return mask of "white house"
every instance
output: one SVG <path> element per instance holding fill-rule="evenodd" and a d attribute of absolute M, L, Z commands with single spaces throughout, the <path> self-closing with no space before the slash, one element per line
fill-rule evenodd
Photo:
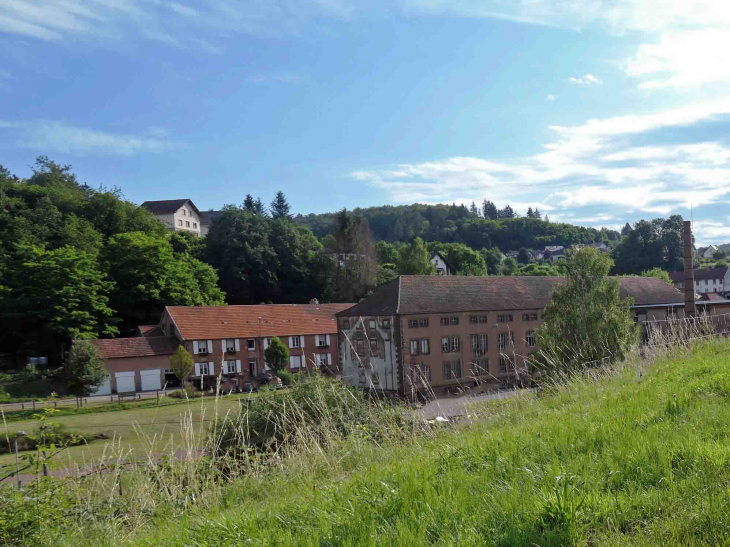
<path fill-rule="evenodd" d="M 698 268 L 694 270 L 695 289 L 695 293 L 699 294 L 718 293 L 724 296 L 730 294 L 730 267 L 720 267 L 718 268 L 704 269 Z M 670 272 L 670 278 L 677 289 L 684 290 L 684 271 Z"/>
<path fill-rule="evenodd" d="M 697 250 L 697 254 L 701 256 L 703 258 L 709 259 L 713 257 L 713 256 L 718 250 L 717 246 L 711 245 L 707 247 L 700 248 Z"/>
<path fill-rule="evenodd" d="M 145 208 L 154 214 L 172 231 L 188 231 L 193 233 L 197 236 L 201 236 L 201 213 L 190 199 L 179 199 L 175 200 L 146 201 L 140 206 Z"/>
<path fill-rule="evenodd" d="M 435 265 L 437 275 L 453 275 L 453 270 L 449 264 L 445 259 L 441 253 L 435 252 L 432 256 L 430 261 Z"/>

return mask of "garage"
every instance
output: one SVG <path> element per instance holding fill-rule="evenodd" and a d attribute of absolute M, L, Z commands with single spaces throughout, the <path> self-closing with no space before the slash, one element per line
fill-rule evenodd
<path fill-rule="evenodd" d="M 116 387 L 117 393 L 123 393 L 134 392 L 136 391 L 135 380 L 135 372 L 115 372 Z"/>
<path fill-rule="evenodd" d="M 161 369 L 149 369 L 140 371 L 141 379 L 141 391 L 147 391 L 160 390 L 162 386 L 161 385 Z"/>
<path fill-rule="evenodd" d="M 111 394 L 111 378 L 107 375 L 103 383 L 91 394 L 92 396 L 101 395 L 107 395 Z"/>

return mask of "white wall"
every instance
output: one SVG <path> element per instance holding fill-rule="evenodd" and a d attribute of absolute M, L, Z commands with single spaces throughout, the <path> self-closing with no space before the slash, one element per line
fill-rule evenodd
<path fill-rule="evenodd" d="M 437 273 L 442 273 L 449 276 L 450 273 L 446 264 L 442 258 L 438 255 L 432 255 L 431 261 L 435 266 L 437 270 Z M 438 271 L 442 270 L 443 272 Z"/>
<path fill-rule="evenodd" d="M 338 319 L 340 333 L 338 337 L 339 345 L 339 351 L 342 361 L 342 380 L 347 385 L 372 388 L 380 390 L 396 391 L 399 389 L 397 355 L 394 324 L 396 317 L 363 317 L 366 328 L 371 320 L 376 320 L 376 330 L 384 342 L 384 359 L 377 357 L 369 356 L 369 345 L 366 340 L 364 346 L 365 352 L 368 356 L 359 360 L 353 356 L 351 344 L 356 347 L 355 339 L 358 332 L 356 328 L 356 318 L 352 317 L 350 321 L 350 329 L 343 329 L 342 319 Z M 379 319 L 390 319 L 390 328 L 382 328 Z M 365 328 L 362 332 L 367 333 L 369 329 Z M 361 360 L 366 366 L 361 366 Z"/>

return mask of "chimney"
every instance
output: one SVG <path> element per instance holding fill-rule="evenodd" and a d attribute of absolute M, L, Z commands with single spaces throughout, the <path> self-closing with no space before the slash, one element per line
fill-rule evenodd
<path fill-rule="evenodd" d="M 695 291 L 695 287 L 692 252 L 692 230 L 691 221 L 684 221 L 684 285 L 685 317 L 696 317 Z"/>

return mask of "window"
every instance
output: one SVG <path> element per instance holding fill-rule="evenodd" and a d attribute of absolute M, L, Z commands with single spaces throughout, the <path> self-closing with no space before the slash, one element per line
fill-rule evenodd
<path fill-rule="evenodd" d="M 328 355 L 326 354 L 317 354 L 317 362 L 318 366 L 326 366 L 328 363 Z"/>
<path fill-rule="evenodd" d="M 327 338 L 327 335 L 317 335 L 317 346 L 320 347 L 328 347 L 329 345 Z"/>
<path fill-rule="evenodd" d="M 536 340 L 535 331 L 530 330 L 526 332 L 525 339 L 527 347 L 534 347 L 536 344 Z"/>
<path fill-rule="evenodd" d="M 487 322 L 487 315 L 480 315 L 479 318 L 479 322 L 482 323 L 486 324 Z"/>
<path fill-rule="evenodd" d="M 449 318 L 447 317 L 441 317 L 440 320 L 440 325 L 443 326 L 448 326 L 449 324 Z"/>
<path fill-rule="evenodd" d="M 421 339 L 421 353 L 424 354 L 429 354 L 430 352 L 430 344 L 429 339 Z"/>
<path fill-rule="evenodd" d="M 188 221 L 186 221 L 186 227 L 190 228 L 190 222 Z"/>
<path fill-rule="evenodd" d="M 479 337 L 479 349 L 482 354 L 487 352 L 488 350 L 488 339 L 487 334 L 480 334 Z"/>
<path fill-rule="evenodd" d="M 300 356 L 291 356 L 290 359 L 290 367 L 293 369 L 301 369 L 303 364 L 303 356 L 299 355 Z"/>
<path fill-rule="evenodd" d="M 186 210 L 184 209 L 182 209 L 182 215 L 185 216 L 186 216 Z"/>
<path fill-rule="evenodd" d="M 418 355 L 419 353 L 419 341 L 415 339 L 411 339 L 413 340 L 410 340 L 410 354 L 413 355 Z"/>
<path fill-rule="evenodd" d="M 478 349 L 478 335 L 474 334 L 470 335 L 470 343 L 472 351 L 477 351 Z"/>
<path fill-rule="evenodd" d="M 500 323 L 509 322 L 513 321 L 513 315 L 511 314 L 501 314 L 497 316 L 497 322 Z"/>
<path fill-rule="evenodd" d="M 350 328 L 350 320 L 348 319 L 343 319 L 342 322 L 342 329 L 345 330 L 345 329 L 349 330 Z"/>
<path fill-rule="evenodd" d="M 442 337 L 442 342 L 441 340 L 442 348 L 442 353 L 448 353 L 450 348 L 449 339 L 448 337 Z"/>
<path fill-rule="evenodd" d="M 471 376 L 476 377 L 482 376 L 488 374 L 489 372 L 488 364 L 488 360 L 482 360 L 480 361 L 476 361 L 469 363 L 470 373 Z"/>
<path fill-rule="evenodd" d="M 363 323 L 362 319 L 357 319 L 356 322 L 356 329 L 358 330 L 362 330 L 363 328 Z"/>
<path fill-rule="evenodd" d="M 459 337 L 458 336 L 455 336 L 451 337 L 451 352 L 455 352 L 459 351 L 460 341 Z"/>
<path fill-rule="evenodd" d="M 236 365 L 236 361 L 232 360 L 230 360 L 223 363 L 225 364 L 224 369 L 224 373 L 230 374 L 234 374 L 237 372 Z"/>
<path fill-rule="evenodd" d="M 470 336 L 471 342 L 471 348 L 473 352 L 475 357 L 479 357 L 486 353 L 487 347 L 487 334 L 474 334 Z"/>
<path fill-rule="evenodd" d="M 418 320 L 414 319 L 410 319 L 412 320 L 409 320 L 409 327 L 412 328 L 418 328 Z"/>
<path fill-rule="evenodd" d="M 382 320 L 382 327 L 385 329 L 389 329 L 390 327 L 390 321 L 389 319 L 386 319 Z"/>
<path fill-rule="evenodd" d="M 200 375 L 208 375 L 209 373 L 209 364 L 207 363 L 199 363 L 199 367 Z"/>
<path fill-rule="evenodd" d="M 201 354 L 208 354 L 211 348 L 208 348 L 208 346 L 207 341 L 198 341 L 197 345 L 198 347 L 198 353 Z"/>
<path fill-rule="evenodd" d="M 197 229 L 197 227 L 198 227 L 196 222 L 194 222 L 193 225 L 193 227 Z"/>
<path fill-rule="evenodd" d="M 509 371 L 509 369 L 512 365 L 512 361 L 510 357 L 506 356 L 500 356 L 499 361 L 499 372 L 501 373 L 505 373 Z"/>
<path fill-rule="evenodd" d="M 453 325 L 458 325 L 459 323 L 459 317 L 457 316 L 454 316 L 450 317 L 450 324 Z"/>
<path fill-rule="evenodd" d="M 226 339 L 225 342 L 226 351 L 229 352 L 234 352 L 236 351 L 235 344 L 235 339 Z"/>
<path fill-rule="evenodd" d="M 431 370 L 429 366 L 424 364 L 413 366 L 411 368 L 411 378 L 414 383 L 431 383 Z"/>
<path fill-rule="evenodd" d="M 427 327 L 429 326 L 429 322 L 428 318 L 423 318 L 419 320 L 419 326 L 423 328 Z"/>
<path fill-rule="evenodd" d="M 252 378 L 256 376 L 258 372 L 257 367 L 257 359 L 249 359 L 248 363 L 249 369 L 249 374 Z"/>
<path fill-rule="evenodd" d="M 534 312 L 529 312 L 531 313 L 523 313 L 522 316 L 522 320 L 525 321 L 534 321 L 538 320 L 538 314 Z"/>
<path fill-rule="evenodd" d="M 292 337 L 291 338 L 291 347 L 294 348 L 300 348 L 301 346 L 301 336 L 294 336 Z"/>
<path fill-rule="evenodd" d="M 477 324 L 478 322 L 478 316 L 469 316 L 469 323 L 472 324 Z"/>
<path fill-rule="evenodd" d="M 369 323 L 369 328 L 371 329 L 375 329 L 376 327 L 376 321 L 374 320 L 370 320 Z"/>
<path fill-rule="evenodd" d="M 254 351 L 256 346 L 256 342 L 255 339 L 248 339 L 247 341 L 247 345 L 248 351 Z"/>
<path fill-rule="evenodd" d="M 183 226 L 183 222 L 182 220 L 178 220 L 178 224 L 179 226 Z"/>
<path fill-rule="evenodd" d="M 376 357 L 380 356 L 379 355 L 377 340 L 370 340 L 370 346 L 371 356 Z"/>
<path fill-rule="evenodd" d="M 498 333 L 498 351 L 502 352 L 509 346 L 514 348 L 514 333 L 510 332 L 511 333 Z"/>
<path fill-rule="evenodd" d="M 356 339 L 355 342 L 356 352 L 359 356 L 363 356 L 364 354 L 364 341 L 361 339 Z"/>
<path fill-rule="evenodd" d="M 448 380 L 461 378 L 461 359 L 457 359 L 453 361 L 444 361 L 443 366 L 443 375 L 445 380 Z"/>

